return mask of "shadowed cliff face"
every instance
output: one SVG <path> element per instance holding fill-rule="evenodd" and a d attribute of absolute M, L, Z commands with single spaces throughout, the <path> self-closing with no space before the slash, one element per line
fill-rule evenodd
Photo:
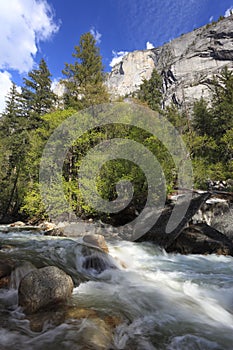
<path fill-rule="evenodd" d="M 214 24 L 210 24 L 195 30 L 176 39 L 160 47 L 151 50 L 137 51 L 130 53 L 123 58 L 121 63 L 115 65 L 109 75 L 106 83 L 110 93 L 114 96 L 123 96 L 130 94 L 138 89 L 143 79 L 149 79 L 154 67 L 160 72 L 163 78 L 164 101 L 164 105 L 168 105 L 172 101 L 181 107 L 186 108 L 190 108 L 194 102 L 202 96 L 208 100 L 211 93 L 211 89 L 210 80 L 214 74 L 218 74 L 223 67 L 227 65 L 229 69 L 233 69 L 233 15 Z"/>

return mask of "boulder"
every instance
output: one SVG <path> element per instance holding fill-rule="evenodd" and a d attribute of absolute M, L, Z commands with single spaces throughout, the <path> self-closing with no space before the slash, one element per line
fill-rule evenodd
<path fill-rule="evenodd" d="M 107 253 L 109 252 L 109 250 L 104 237 L 101 235 L 93 234 L 91 235 L 85 235 L 83 238 L 83 242 L 88 244 L 89 245 L 99 248 L 103 251 Z"/>
<path fill-rule="evenodd" d="M 200 223 L 202 224 L 192 225 L 184 229 L 177 239 L 167 248 L 167 252 L 171 252 L 183 254 L 210 254 L 233 255 L 233 247 L 232 240 L 217 230 L 204 223 Z"/>
<path fill-rule="evenodd" d="M 21 221 L 17 221 L 17 222 L 12 223 L 11 222 L 10 227 L 19 227 L 26 226 L 26 224 L 25 223 Z"/>
<path fill-rule="evenodd" d="M 53 223 L 45 221 L 45 222 L 42 223 L 38 225 L 38 228 L 44 231 L 50 231 L 56 228 L 56 225 Z"/>
<path fill-rule="evenodd" d="M 23 307 L 25 312 L 30 314 L 46 307 L 52 307 L 59 303 L 64 302 L 71 296 L 74 287 L 73 282 L 71 277 L 64 272 L 58 268 L 54 266 L 50 266 L 31 271 L 27 275 L 23 277 L 20 283 L 18 293 L 19 301 L 19 305 Z"/>
<path fill-rule="evenodd" d="M 181 212 L 185 212 L 182 219 L 179 223 L 171 232 L 167 233 L 166 230 L 169 221 L 173 212 L 174 205 L 169 206 L 164 209 L 156 222 L 145 234 L 138 238 L 133 241 L 137 242 L 150 241 L 158 245 L 167 250 L 170 246 L 176 240 L 195 214 L 205 202 L 212 195 L 208 191 L 197 196 L 193 194 L 195 196 L 191 200 L 188 208 L 186 212 L 183 211 L 186 207 L 185 203 L 186 199 L 185 196 L 177 205 L 177 213 Z M 150 216 L 147 220 L 150 222 Z M 173 221 L 177 219 L 173 217 Z M 146 225 L 142 221 L 142 225 Z"/>

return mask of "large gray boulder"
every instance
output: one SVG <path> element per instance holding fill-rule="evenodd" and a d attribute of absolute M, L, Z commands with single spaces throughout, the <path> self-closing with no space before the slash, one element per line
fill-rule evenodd
<path fill-rule="evenodd" d="M 54 266 L 50 266 L 31 271 L 27 275 L 23 277 L 20 283 L 18 293 L 19 301 L 19 305 L 23 307 L 25 313 L 32 313 L 38 310 L 53 306 L 59 303 L 66 301 L 71 295 L 74 287 L 73 283 L 72 278 L 63 271 L 58 268 Z"/>

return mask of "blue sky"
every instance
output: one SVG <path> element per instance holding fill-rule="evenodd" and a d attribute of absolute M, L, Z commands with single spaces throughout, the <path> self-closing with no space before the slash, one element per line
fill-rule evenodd
<path fill-rule="evenodd" d="M 72 62 L 72 52 L 79 41 L 80 35 L 90 30 L 96 35 L 106 71 L 111 69 L 110 65 L 124 52 L 144 49 L 152 46 L 156 47 L 184 33 L 188 32 L 213 20 L 217 20 L 220 15 L 224 15 L 228 9 L 233 8 L 233 0 L 104 0 L 9 0 L 5 1 L 1 0 L 0 5 L 0 108 L 0 112 L 4 105 L 4 97 L 9 89 L 11 79 L 20 86 L 25 75 L 38 64 L 39 60 L 43 57 L 46 61 L 55 81 L 62 77 L 62 71 L 65 62 Z"/>

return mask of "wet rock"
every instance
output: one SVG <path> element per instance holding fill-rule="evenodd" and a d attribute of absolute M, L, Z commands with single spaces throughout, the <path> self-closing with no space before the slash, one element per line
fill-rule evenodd
<path fill-rule="evenodd" d="M 44 231 L 50 231 L 56 228 L 56 225 L 53 223 L 45 221 L 45 222 L 42 223 L 38 225 L 38 228 Z"/>
<path fill-rule="evenodd" d="M 1 261 L 0 266 L 0 278 L 7 276 L 9 276 L 11 273 L 12 268 L 9 264 L 3 263 Z"/>
<path fill-rule="evenodd" d="M 92 318 L 94 318 L 98 317 L 97 313 L 95 310 L 83 308 L 71 307 L 69 307 L 66 311 L 65 318 L 66 316 L 66 319 L 72 318 L 73 319 Z"/>
<path fill-rule="evenodd" d="M 113 336 L 111 327 L 107 325 L 104 321 L 99 318 L 94 318 L 92 319 L 88 319 L 85 323 L 85 332 L 83 332 L 83 341 L 87 346 L 87 348 L 92 348 L 96 350 L 100 350 L 111 349 L 111 345 L 113 344 Z"/>
<path fill-rule="evenodd" d="M 21 221 L 17 221 L 17 222 L 12 223 L 8 226 L 13 227 L 19 227 L 26 226 L 26 224 L 25 223 Z"/>
<path fill-rule="evenodd" d="M 206 224 L 202 223 L 203 224 L 193 225 L 184 229 L 177 239 L 173 243 L 167 250 L 167 252 L 172 252 L 184 254 L 204 254 L 233 255 L 233 246 L 232 241 L 220 232 Z"/>
<path fill-rule="evenodd" d="M 49 310 L 51 311 L 40 311 L 36 313 L 32 314 L 30 314 L 26 316 L 29 321 L 29 325 L 31 330 L 34 332 L 42 332 L 44 327 L 49 324 L 51 326 L 49 327 L 54 326 L 54 327 L 58 326 L 63 323 L 64 323 L 65 319 L 65 314 L 64 312 L 59 310 L 60 311 Z"/>
<path fill-rule="evenodd" d="M 71 277 L 64 272 L 58 268 L 54 266 L 50 266 L 39 269 L 31 271 L 21 280 L 18 293 L 19 299 L 19 305 L 24 308 L 25 313 L 32 313 L 37 311 L 46 307 L 53 307 L 57 304 L 65 301 L 71 296 L 74 286 Z"/>
<path fill-rule="evenodd" d="M 6 276 L 1 278 L 0 279 L 0 289 L 3 288 L 9 288 L 10 282 L 10 276 Z"/>
<path fill-rule="evenodd" d="M 167 233 L 166 229 L 169 221 L 173 212 L 174 206 L 166 207 L 161 213 L 158 219 L 154 225 L 142 236 L 135 240 L 136 242 L 149 241 L 153 242 L 166 249 L 176 240 L 195 214 L 205 202 L 212 194 L 206 191 L 204 194 L 198 195 L 191 199 L 189 206 L 186 212 L 184 210 L 186 202 L 185 196 L 177 205 L 177 209 L 178 208 L 177 212 L 179 216 L 179 212 L 184 212 L 183 217 L 177 226 L 176 224 L 174 228 L 171 232 Z M 146 219 L 150 222 L 150 216 Z M 144 225 L 147 224 L 143 222 L 140 224 Z M 174 221 L 177 218 L 173 218 Z"/>
<path fill-rule="evenodd" d="M 92 234 L 94 235 L 85 235 L 83 238 L 83 242 L 88 244 L 89 245 L 99 248 L 103 251 L 107 253 L 109 252 L 109 250 L 104 237 L 101 235 L 97 235 Z"/>
<path fill-rule="evenodd" d="M 0 263 L 0 288 L 8 288 L 10 284 L 10 276 L 12 268 L 9 264 L 5 263 L 1 262 L 3 263 Z"/>

